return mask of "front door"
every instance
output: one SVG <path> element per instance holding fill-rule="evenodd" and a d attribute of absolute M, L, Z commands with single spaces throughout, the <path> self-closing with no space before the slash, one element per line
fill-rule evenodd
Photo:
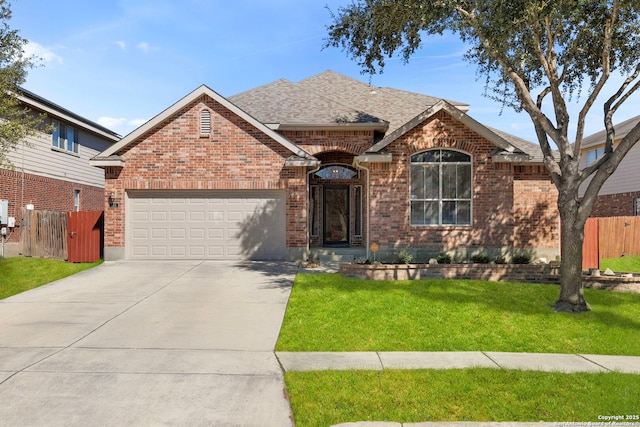
<path fill-rule="evenodd" d="M 349 186 L 324 186 L 324 203 L 324 232 L 323 243 L 326 245 L 349 245 Z"/>

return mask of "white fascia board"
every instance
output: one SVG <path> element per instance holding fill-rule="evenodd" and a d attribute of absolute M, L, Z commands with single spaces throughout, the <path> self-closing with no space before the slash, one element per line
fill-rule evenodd
<path fill-rule="evenodd" d="M 92 133 L 99 135 L 114 142 L 121 140 L 118 136 L 111 134 L 68 115 L 60 111 L 43 104 L 33 99 L 18 94 L 18 99 L 25 104 L 29 105 L 38 110 L 45 112 L 49 118 L 56 119 L 61 119 L 78 127 L 91 132 Z"/>
<path fill-rule="evenodd" d="M 408 132 L 438 112 L 443 110 L 456 119 L 479 134 L 506 151 L 510 152 L 514 151 L 514 147 L 501 137 L 493 132 L 489 129 L 466 114 L 458 108 L 443 100 L 441 100 L 400 127 L 370 148 L 370 151 L 375 152 L 383 149 L 388 145 Z"/>
<path fill-rule="evenodd" d="M 111 157 L 112 158 L 93 158 L 89 160 L 90 166 L 101 167 L 124 167 L 125 163 L 123 159 L 119 158 L 115 158 Z"/>
<path fill-rule="evenodd" d="M 306 123 L 290 124 L 266 124 L 270 129 L 278 131 L 304 131 L 311 130 L 334 131 L 350 130 L 353 131 L 357 130 L 376 131 L 387 131 L 389 124 L 385 122 L 386 123 L 338 123 L 316 124 L 311 123 L 307 124 Z"/>
<path fill-rule="evenodd" d="M 107 157 L 118 152 L 130 144 L 155 127 L 159 125 L 166 119 L 179 111 L 200 97 L 206 95 L 256 128 L 292 152 L 294 155 L 312 160 L 315 158 L 305 151 L 287 139 L 256 119 L 222 96 L 205 85 L 202 85 L 157 115 L 126 136 L 119 142 L 103 152 L 99 157 Z"/>

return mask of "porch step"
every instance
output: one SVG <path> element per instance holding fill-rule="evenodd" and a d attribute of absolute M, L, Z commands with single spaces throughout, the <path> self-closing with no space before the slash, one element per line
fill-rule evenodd
<path fill-rule="evenodd" d="M 310 260 L 317 260 L 322 264 L 330 263 L 351 262 L 355 259 L 364 257 L 366 256 L 366 252 L 364 248 L 359 247 L 357 248 L 312 248 L 310 251 Z"/>

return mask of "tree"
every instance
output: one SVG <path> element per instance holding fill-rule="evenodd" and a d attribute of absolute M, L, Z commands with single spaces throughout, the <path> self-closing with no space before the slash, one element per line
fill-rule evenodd
<path fill-rule="evenodd" d="M 21 37 L 17 30 L 12 30 L 8 24 L 11 17 L 10 3 L 4 0 L 0 0 L 0 167 L 12 166 L 6 156 L 10 151 L 16 148 L 19 142 L 27 136 L 35 134 L 37 129 L 45 130 L 43 116 L 33 114 L 22 106 L 18 98 L 20 91 L 20 85 L 24 83 L 27 74 L 27 70 L 35 66 L 35 57 L 25 57 L 24 50 L 27 40 Z"/>
<path fill-rule="evenodd" d="M 637 50 L 640 45 L 640 2 L 635 0 L 355 0 L 333 14 L 325 47 L 342 47 L 370 74 L 383 70 L 386 58 L 400 52 L 405 63 L 421 45 L 423 37 L 452 32 L 470 47 L 464 58 L 477 65 L 479 74 L 486 78 L 486 94 L 519 111 L 524 110 L 531 117 L 544 158 L 544 163 L 558 191 L 558 206 L 561 222 L 561 288 L 559 298 L 554 305 L 556 311 L 580 312 L 591 310 L 583 295 L 581 275 L 584 226 L 601 187 L 640 137 L 639 124 L 614 147 L 613 114 L 639 88 L 640 62 Z M 607 133 L 605 153 L 599 160 L 583 169 L 578 167 L 586 117 L 603 91 L 613 72 L 623 74 L 624 81 L 603 104 L 605 126 Z M 582 98 L 572 143 L 569 134 L 570 119 L 567 106 L 573 97 Z M 583 198 L 577 197 L 580 185 L 590 179 Z"/>

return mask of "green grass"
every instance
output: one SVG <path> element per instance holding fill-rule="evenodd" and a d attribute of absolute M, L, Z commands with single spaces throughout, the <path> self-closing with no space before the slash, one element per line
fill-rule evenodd
<path fill-rule="evenodd" d="M 609 268 L 615 272 L 636 272 L 640 273 L 640 256 L 626 256 L 618 258 L 609 258 L 600 260 L 600 268 L 603 270 Z"/>
<path fill-rule="evenodd" d="M 74 274 L 93 267 L 103 262 L 101 261 L 90 263 L 69 263 L 57 260 L 34 258 L 17 257 L 13 258 L 0 259 L 0 299 L 2 299 Z"/>
<path fill-rule="evenodd" d="M 640 295 L 636 294 L 585 289 L 585 296 L 594 311 L 577 315 L 553 312 L 549 305 L 558 299 L 559 287 L 555 285 L 455 280 L 377 281 L 344 278 L 338 274 L 323 275 L 298 274 L 294 285 L 277 345 L 277 351 L 484 351 L 640 355 Z"/>
<path fill-rule="evenodd" d="M 640 393 L 640 382 L 637 375 L 614 373 L 590 373 L 570 374 L 484 369 L 460 370 L 416 370 L 288 372 L 284 375 L 297 427 L 326 426 L 352 421 L 391 421 L 404 423 L 432 421 L 565 421 L 584 421 L 599 422 L 598 415 L 638 415 L 638 397 Z"/>

